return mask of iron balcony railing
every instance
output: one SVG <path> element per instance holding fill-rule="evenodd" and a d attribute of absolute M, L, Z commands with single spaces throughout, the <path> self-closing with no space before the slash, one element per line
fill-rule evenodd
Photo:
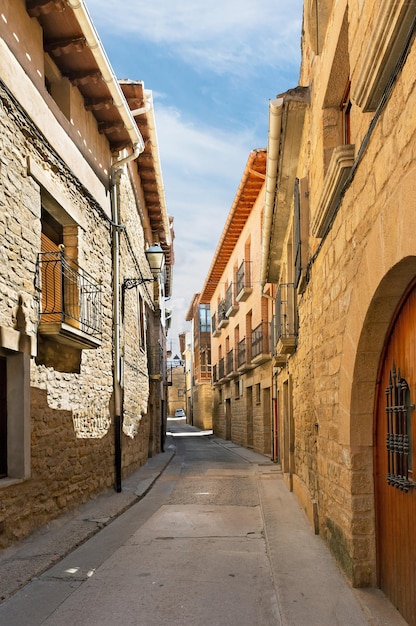
<path fill-rule="evenodd" d="M 252 359 L 253 359 L 261 354 L 266 354 L 270 352 L 269 340 L 268 333 L 268 326 L 267 322 L 261 322 L 256 328 L 252 330 Z"/>
<path fill-rule="evenodd" d="M 243 340 L 239 341 L 238 346 L 238 367 L 240 367 L 246 364 L 246 339 L 244 338 Z"/>
<path fill-rule="evenodd" d="M 227 319 L 226 310 L 227 312 L 226 304 L 226 300 L 224 299 L 222 300 L 221 300 L 218 306 L 217 315 L 218 324 Z"/>
<path fill-rule="evenodd" d="M 233 307 L 234 303 L 234 285 L 232 282 L 228 287 L 226 291 L 225 300 L 226 311 L 227 311 Z"/>
<path fill-rule="evenodd" d="M 243 261 L 239 267 L 236 274 L 236 294 L 238 294 L 245 289 L 251 288 L 250 267 L 250 261 Z"/>
<path fill-rule="evenodd" d="M 219 379 L 221 380 L 225 375 L 225 369 L 224 358 L 222 358 L 219 360 L 218 367 L 218 371 Z"/>
<path fill-rule="evenodd" d="M 274 339 L 277 343 L 280 340 L 296 338 L 298 331 L 298 324 L 295 300 L 295 287 L 293 283 L 287 284 L 280 284 L 278 290 L 275 303 L 275 320 Z"/>
<path fill-rule="evenodd" d="M 41 295 L 40 323 L 47 324 L 65 323 L 83 332 L 96 338 L 101 338 L 101 323 L 102 319 L 101 308 L 101 286 L 84 270 L 72 259 L 68 257 L 62 252 L 43 252 L 38 255 L 39 272 Z"/>
<path fill-rule="evenodd" d="M 231 349 L 227 354 L 227 366 L 226 371 L 227 375 L 232 374 L 234 371 L 234 349 Z"/>
<path fill-rule="evenodd" d="M 214 334 L 216 330 L 217 326 L 216 318 L 216 314 L 215 313 L 212 315 L 211 322 L 211 333 Z"/>

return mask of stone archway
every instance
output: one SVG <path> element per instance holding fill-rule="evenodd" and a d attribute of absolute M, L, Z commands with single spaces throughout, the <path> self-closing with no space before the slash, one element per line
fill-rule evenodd
<path fill-rule="evenodd" d="M 342 435 L 344 444 L 350 448 L 351 492 L 351 509 L 352 529 L 365 525 L 369 531 L 367 537 L 355 537 L 353 529 L 351 538 L 353 567 L 352 582 L 354 586 L 370 585 L 375 587 L 377 580 L 376 571 L 375 516 L 373 464 L 374 403 L 376 395 L 378 366 L 386 335 L 393 315 L 408 285 L 416 274 L 416 255 L 400 261 L 382 277 L 363 316 L 363 304 L 355 294 L 350 303 L 349 318 L 344 339 L 344 355 L 340 385 L 340 410 L 344 415 L 342 421 L 344 428 Z M 362 318 L 361 333 L 356 336 L 357 320 Z M 353 367 L 348 370 L 348 357 Z"/>

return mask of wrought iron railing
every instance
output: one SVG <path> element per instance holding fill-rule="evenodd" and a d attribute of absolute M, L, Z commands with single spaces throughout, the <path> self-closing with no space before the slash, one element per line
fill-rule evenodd
<path fill-rule="evenodd" d="M 261 354 L 266 354 L 270 352 L 269 340 L 268 333 L 268 327 L 267 322 L 261 322 L 256 328 L 252 330 L 252 358 L 254 358 Z"/>
<path fill-rule="evenodd" d="M 236 292 L 237 296 L 243 289 L 251 288 L 250 267 L 250 261 L 243 261 L 239 267 L 236 274 Z"/>
<path fill-rule="evenodd" d="M 79 330 L 96 338 L 101 337 L 101 286 L 84 270 L 72 259 L 68 257 L 62 252 L 43 252 L 38 254 L 38 261 L 41 296 L 40 322 L 44 324 L 65 323 Z"/>
<path fill-rule="evenodd" d="M 226 311 L 227 311 L 225 298 L 224 300 L 223 298 L 218 305 L 217 315 L 218 323 L 219 324 L 223 321 L 227 319 Z"/>
<path fill-rule="evenodd" d="M 386 441 L 387 453 L 387 483 L 403 491 L 407 492 L 416 485 L 409 477 L 409 473 L 412 469 L 411 439 L 412 425 L 412 413 L 416 407 L 410 401 L 410 390 L 407 381 L 401 377 L 400 369 L 396 370 L 394 362 L 390 372 L 389 383 L 385 391 L 386 399 L 387 431 Z"/>
<path fill-rule="evenodd" d="M 218 367 L 218 371 L 219 379 L 220 379 L 224 378 L 225 374 L 225 369 L 224 358 L 222 358 L 219 360 Z"/>
<path fill-rule="evenodd" d="M 226 291 L 225 297 L 225 301 L 226 311 L 227 311 L 233 307 L 234 303 L 234 283 L 231 283 L 228 287 Z"/>
<path fill-rule="evenodd" d="M 244 338 L 243 340 L 239 341 L 238 346 L 238 367 L 240 367 L 246 364 L 246 339 Z"/>
<path fill-rule="evenodd" d="M 232 374 L 234 371 L 234 349 L 232 349 L 228 351 L 227 356 L 227 366 L 226 371 L 227 375 L 230 374 Z"/>
<path fill-rule="evenodd" d="M 216 330 L 217 325 L 216 318 L 216 314 L 214 313 L 211 318 L 211 333 L 214 334 Z"/>
<path fill-rule="evenodd" d="M 298 329 L 297 312 L 295 302 L 295 287 L 293 283 L 289 283 L 287 284 L 280 284 L 278 290 L 275 303 L 275 312 L 276 310 L 275 320 L 274 339 L 276 342 L 280 339 L 293 338 L 297 337 Z"/>

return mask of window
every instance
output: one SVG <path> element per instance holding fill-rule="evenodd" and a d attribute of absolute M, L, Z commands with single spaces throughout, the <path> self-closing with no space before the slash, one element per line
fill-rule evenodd
<path fill-rule="evenodd" d="M 210 333 L 210 304 L 199 304 L 199 328 L 201 333 Z"/>
<path fill-rule="evenodd" d="M 30 474 L 30 442 L 31 430 L 30 407 L 30 381 L 29 377 L 30 365 L 30 344 L 29 337 L 22 332 L 9 328 L 1 327 L 0 364 L 0 478 L 6 480 L 27 478 Z M 26 352 L 20 352 L 21 348 L 25 348 Z"/>
<path fill-rule="evenodd" d="M 293 231 L 294 271 L 294 278 L 295 288 L 298 288 L 299 293 L 303 293 L 306 287 L 307 277 L 308 247 L 309 223 L 308 182 L 306 178 L 300 180 L 296 178 L 294 192 L 294 227 Z"/>
<path fill-rule="evenodd" d="M 340 106 L 341 113 L 342 117 L 342 143 L 346 145 L 351 144 L 351 109 L 352 105 L 350 97 L 350 80 L 348 80 L 342 99 Z"/>
<path fill-rule="evenodd" d="M 45 193 L 42 198 L 42 217 L 41 250 L 39 256 L 38 282 L 41 292 L 41 305 L 39 331 L 44 340 L 63 343 L 68 347 L 67 364 L 70 371 L 78 371 L 80 355 L 74 353 L 70 359 L 70 349 L 96 348 L 101 344 L 101 287 L 89 274 L 78 265 L 78 225 Z M 60 369 L 56 363 L 46 362 L 42 345 L 37 361 Z"/>
<path fill-rule="evenodd" d="M 357 105 L 365 111 L 375 111 L 381 100 L 384 92 L 387 88 L 396 69 L 396 65 L 411 41 L 411 32 L 415 9 L 414 3 L 407 0 L 397 0 L 393 2 L 380 2 L 371 4 L 374 14 L 371 24 L 371 30 L 363 41 L 367 41 L 367 46 L 360 58 L 360 64 L 356 73 L 356 81 L 354 95 Z"/>
<path fill-rule="evenodd" d="M 236 380 L 234 384 L 234 391 L 235 399 L 239 399 L 240 397 L 240 380 Z"/>

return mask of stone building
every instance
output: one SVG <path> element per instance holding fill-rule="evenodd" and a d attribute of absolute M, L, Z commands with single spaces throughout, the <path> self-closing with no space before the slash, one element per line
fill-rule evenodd
<path fill-rule="evenodd" d="M 276 332 L 273 361 L 276 369 L 281 462 L 287 484 L 296 493 L 316 531 L 321 534 L 354 586 L 379 586 L 410 624 L 416 625 L 416 488 L 416 422 L 414 409 L 416 394 L 416 245 L 413 233 L 416 217 L 416 164 L 414 147 L 416 136 L 416 50 L 414 38 L 416 11 L 415 1 L 307 0 L 304 5 L 300 86 L 270 101 L 270 114 L 262 261 L 262 284 L 275 286 L 284 296 L 276 300 Z"/>
<path fill-rule="evenodd" d="M 117 82 L 84 4 L 67 0 L 0 1 L 0 259 L 0 546 L 5 546 L 108 487 L 122 488 L 122 479 L 163 447 L 166 412 L 164 297 L 171 292 L 172 226 L 166 211 L 153 116 L 151 95 L 140 82 Z M 152 273 L 150 249 L 166 262 Z"/>
<path fill-rule="evenodd" d="M 178 358 L 168 361 L 168 378 L 169 382 L 168 393 L 168 415 L 174 417 L 176 409 L 183 409 L 186 415 L 187 408 L 186 403 L 186 374 L 184 362 Z"/>
<path fill-rule="evenodd" d="M 238 190 L 231 208 L 202 290 L 197 300 L 199 308 L 208 301 L 211 318 L 212 401 L 213 429 L 217 435 L 258 452 L 272 456 L 272 380 L 270 338 L 270 329 L 272 302 L 271 292 L 260 292 L 261 242 L 265 187 L 266 149 L 258 149 L 250 153 Z"/>

